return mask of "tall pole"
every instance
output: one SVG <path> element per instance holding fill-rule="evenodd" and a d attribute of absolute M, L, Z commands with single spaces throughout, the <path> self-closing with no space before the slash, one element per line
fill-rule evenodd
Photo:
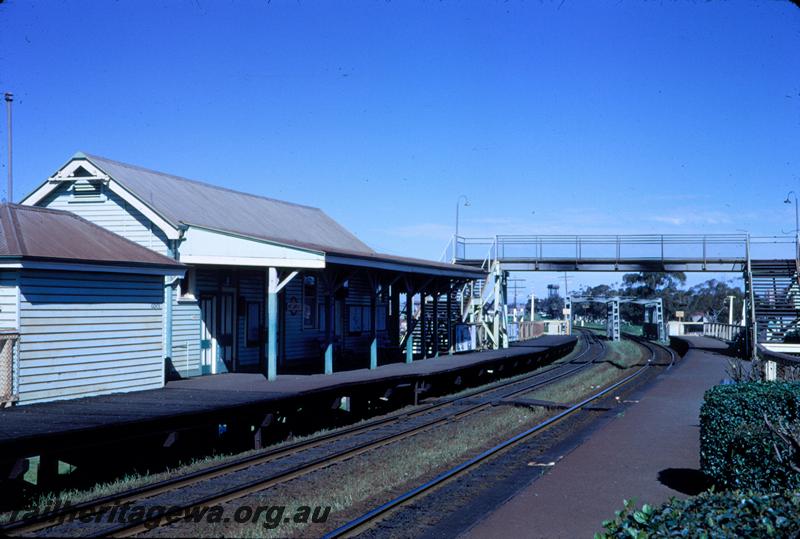
<path fill-rule="evenodd" d="M 460 195 L 457 200 L 456 209 L 456 215 L 455 234 L 453 244 L 453 260 L 457 259 L 457 245 L 459 234 L 459 212 L 461 204 L 463 198 L 465 208 L 471 205 L 466 195 Z"/>
<path fill-rule="evenodd" d="M 13 183 L 12 160 L 12 108 L 13 94 L 7 91 L 4 96 L 5 97 L 7 112 L 8 138 L 8 167 L 7 190 L 7 202 L 13 203 Z"/>
<path fill-rule="evenodd" d="M 734 301 L 735 297 L 733 296 L 729 296 L 729 320 L 728 324 L 732 326 L 733 324 L 733 313 Z"/>

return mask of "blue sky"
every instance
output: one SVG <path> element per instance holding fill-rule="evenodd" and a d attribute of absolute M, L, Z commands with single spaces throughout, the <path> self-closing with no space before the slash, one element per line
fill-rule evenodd
<path fill-rule="evenodd" d="M 782 203 L 787 191 L 800 189 L 800 9 L 788 2 L 282 2 L 171 1 L 167 2 L 76 2 L 7 0 L 0 5 L 0 90 L 14 92 L 16 199 L 32 190 L 78 149 L 233 188 L 321 207 L 379 251 L 437 259 L 453 231 L 457 196 L 467 194 L 472 205 L 462 210 L 461 232 L 467 235 L 518 233 L 686 233 L 749 231 L 771 235 L 794 226 L 794 208 Z M 619 276 L 575 274 L 571 286 L 618 280 Z M 529 278 L 541 293 L 554 275 Z M 0 161 L 6 172 L 4 121 Z"/>

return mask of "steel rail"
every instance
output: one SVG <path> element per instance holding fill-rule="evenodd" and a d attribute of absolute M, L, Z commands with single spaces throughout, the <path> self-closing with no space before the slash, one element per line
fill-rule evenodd
<path fill-rule="evenodd" d="M 410 437 L 443 424 L 472 415 L 494 406 L 493 402 L 484 402 L 475 404 L 455 413 L 438 418 L 413 427 L 372 440 L 311 460 L 270 476 L 239 484 L 202 499 L 194 501 L 180 508 L 186 510 L 196 507 L 222 504 L 241 497 L 259 492 L 271 487 L 288 481 L 378 448 Z M 84 535 L 84 537 L 128 537 L 149 531 L 153 522 L 159 523 L 164 516 L 160 515 L 152 519 L 146 519 L 105 528 L 94 534 Z M 539 380 L 504 395 L 500 398 L 510 397 L 536 389 L 566 377 L 593 364 L 597 357 L 545 380 Z M 595 341 L 590 344 L 599 344 L 601 355 L 606 351 L 601 341 Z M 458 400 L 477 396 L 473 394 L 453 400 Z M 582 352 L 587 353 L 592 349 L 590 345 Z M 570 365 L 571 361 L 560 365 Z M 490 393 L 490 389 L 482 393 Z"/>
<path fill-rule="evenodd" d="M 478 455 L 440 474 L 416 488 L 410 490 L 333 530 L 324 535 L 324 539 L 333 539 L 366 527 L 381 515 L 407 502 L 463 473 L 489 458 L 518 443 L 558 421 L 580 410 L 588 404 L 606 395 L 612 391 L 636 378 L 645 372 L 651 365 L 656 356 L 655 348 L 650 342 L 635 340 L 650 350 L 651 356 L 647 363 L 631 374 L 600 391 L 526 430 L 484 451 Z M 674 363 L 674 355 L 670 349 L 671 356 Z"/>
<path fill-rule="evenodd" d="M 305 440 L 286 445 L 275 449 L 212 466 L 183 475 L 70 506 L 69 508 L 43 514 L 36 519 L 15 521 L 0 526 L 1 535 L 25 534 L 52 527 L 60 524 L 57 520 L 69 515 L 81 514 L 86 516 L 96 514 L 104 507 L 133 500 L 140 500 L 253 466 L 266 463 L 284 456 L 315 448 L 319 445 L 437 410 L 460 402 L 496 392 L 518 385 L 523 385 L 502 397 L 512 396 L 555 381 L 570 375 L 592 363 L 588 361 L 580 364 L 576 367 L 564 369 L 565 366 L 573 365 L 592 350 L 592 346 L 598 342 L 587 332 L 583 335 L 586 346 L 570 361 L 547 366 L 520 378 L 490 384 L 488 388 L 478 388 L 456 397 L 445 398 L 411 411 L 401 412 Z M 329 460 L 357 451 L 363 452 L 392 442 L 404 435 L 409 436 L 456 418 L 464 417 L 488 407 L 489 402 L 470 406 L 453 414 L 434 419 L 398 433 L 393 433 L 342 451 L 336 454 L 318 458 L 262 480 L 258 483 L 272 482 L 269 486 L 289 479 L 289 474 L 299 475 L 303 472 L 322 467 Z M 253 489 L 255 484 L 237 486 L 244 490 Z M 555 376 L 539 380 L 548 374 L 561 369 Z M 282 475 L 288 476 L 278 481 Z"/>

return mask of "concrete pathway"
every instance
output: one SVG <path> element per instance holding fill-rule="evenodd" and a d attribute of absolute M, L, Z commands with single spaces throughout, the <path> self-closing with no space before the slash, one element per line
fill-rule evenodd
<path fill-rule="evenodd" d="M 470 538 L 521 537 L 550 537 L 589 538 L 601 528 L 602 521 L 612 518 L 625 498 L 635 498 L 638 504 L 646 503 L 659 504 L 673 496 L 686 497 L 697 484 L 699 475 L 699 411 L 705 390 L 726 378 L 727 359 L 709 350 L 720 348 L 721 342 L 703 338 L 689 338 L 692 347 L 681 362 L 657 380 L 655 384 L 638 397 L 640 401 L 626 409 L 624 414 L 608 423 L 595 432 L 583 443 L 556 464 L 549 473 L 536 480 L 463 535 Z"/>

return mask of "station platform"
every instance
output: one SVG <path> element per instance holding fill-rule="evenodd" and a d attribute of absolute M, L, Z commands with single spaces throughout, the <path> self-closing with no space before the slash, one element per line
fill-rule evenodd
<path fill-rule="evenodd" d="M 314 400 L 328 404 L 343 396 L 379 396 L 398 387 L 417 389 L 445 378 L 480 376 L 491 370 L 486 382 L 496 377 L 494 370 L 512 372 L 531 369 L 536 365 L 567 354 L 578 340 L 571 336 L 544 336 L 533 340 L 517 343 L 504 350 L 461 353 L 405 363 L 385 365 L 373 370 L 365 369 L 346 371 L 329 375 L 279 375 L 276 381 L 268 382 L 262 374 L 219 374 L 169 382 L 163 389 L 151 390 L 19 406 L 0 411 L 0 453 L 4 459 L 21 458 L 52 450 L 65 451 L 157 434 L 162 434 L 239 420 L 261 421 L 265 413 L 291 407 Z"/>
<path fill-rule="evenodd" d="M 604 520 L 613 519 L 615 511 L 622 508 L 624 499 L 634 499 L 639 507 L 644 503 L 654 505 L 668 501 L 671 496 L 682 498 L 698 493 L 705 487 L 699 464 L 699 413 L 705 391 L 726 378 L 727 357 L 720 354 L 727 349 L 726 343 L 703 337 L 680 337 L 688 348 L 683 360 L 634 397 L 638 401 L 595 431 L 581 444 L 565 455 L 552 467 L 487 515 L 461 536 L 473 539 L 502 536 L 515 537 L 591 537 L 600 530 Z"/>

